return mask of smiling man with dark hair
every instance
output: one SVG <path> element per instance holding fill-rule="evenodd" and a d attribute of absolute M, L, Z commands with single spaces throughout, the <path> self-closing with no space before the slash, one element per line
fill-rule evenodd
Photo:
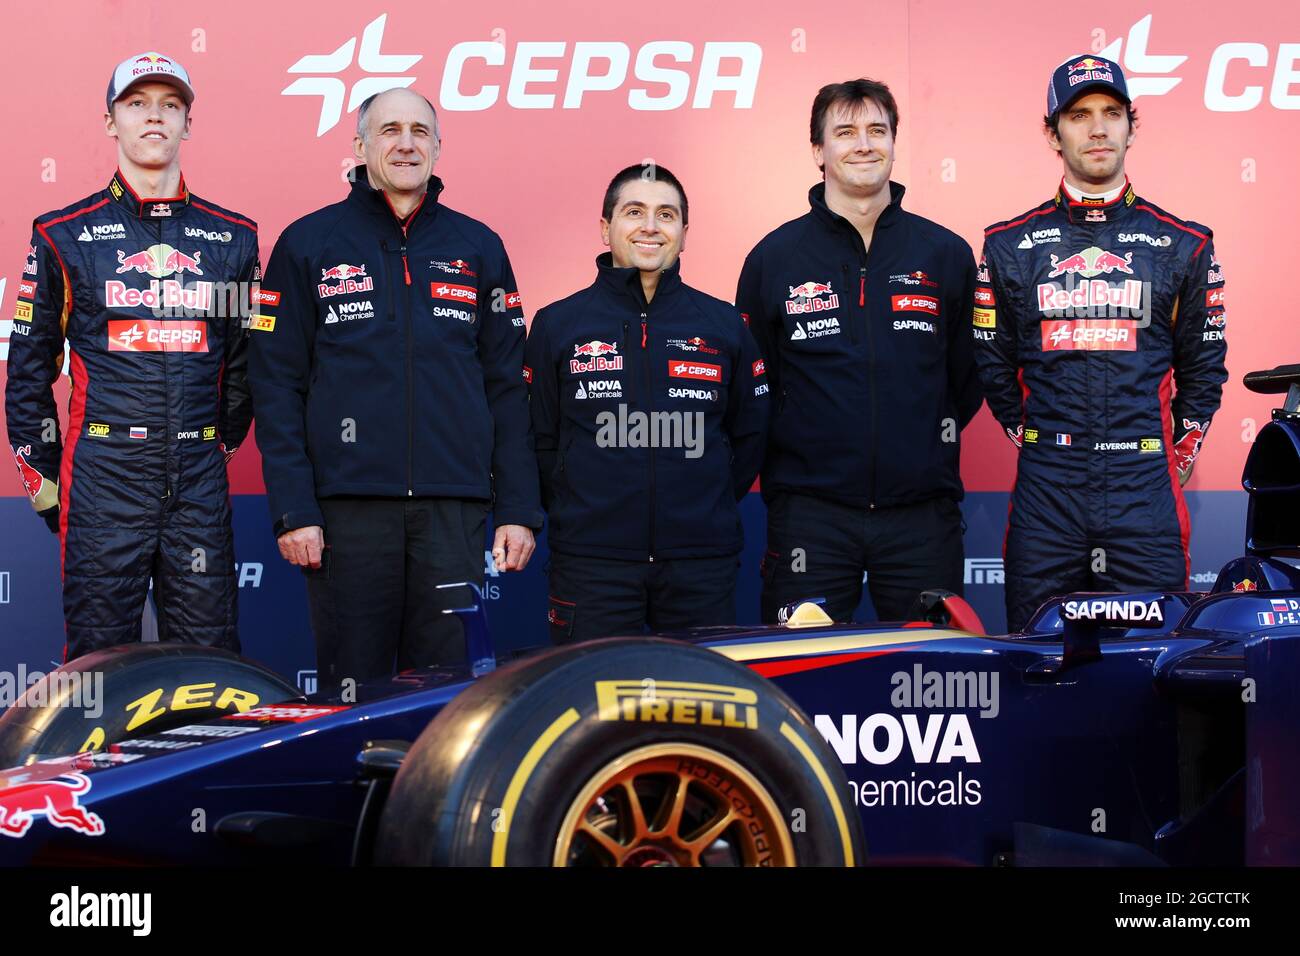
<path fill-rule="evenodd" d="M 961 592 L 963 556 L 959 460 L 961 431 L 979 409 L 980 400 L 968 330 L 975 264 L 969 245 L 949 230 L 901 208 L 905 187 L 891 181 L 899 110 L 886 84 L 860 78 L 823 87 L 814 98 L 810 121 L 812 157 L 824 179 L 809 191 L 810 212 L 770 232 L 748 255 L 735 298 L 762 350 L 776 405 L 761 487 L 768 510 L 768 543 L 763 563 L 762 615 L 773 622 L 784 603 L 821 595 L 833 620 L 847 621 L 861 599 L 864 570 L 877 617 L 895 620 L 905 615 L 920 591 L 933 587 Z"/>
<path fill-rule="evenodd" d="M 737 503 L 749 491 L 761 459 L 766 421 L 768 381 L 752 338 L 734 307 L 687 286 L 679 277 L 688 226 L 688 202 L 680 180 L 662 166 L 631 166 L 617 173 L 606 190 L 600 223 L 602 242 L 611 250 L 597 258 L 597 279 L 591 286 L 539 311 L 529 333 L 525 362 L 551 548 L 549 626 L 555 644 L 628 633 L 734 623 L 737 556 L 744 542 Z"/>

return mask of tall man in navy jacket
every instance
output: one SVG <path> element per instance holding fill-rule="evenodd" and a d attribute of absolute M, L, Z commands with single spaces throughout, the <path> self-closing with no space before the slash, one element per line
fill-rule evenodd
<path fill-rule="evenodd" d="M 496 527 L 493 557 L 499 570 L 522 570 L 534 549 L 533 532 L 542 522 L 522 363 L 525 321 L 510 264 L 500 238 L 486 226 L 439 203 L 442 182 L 431 173 L 440 149 L 437 115 L 424 96 L 403 89 L 377 94 L 360 106 L 355 150 L 360 161 L 349 197 L 290 224 L 275 246 L 262 287 L 259 314 L 252 319 L 251 377 L 265 477 L 278 544 L 285 559 L 304 568 L 322 686 L 379 676 L 401 669 L 463 659 L 460 624 L 438 612 L 465 596 L 435 589 L 441 583 L 484 580 L 485 518 L 493 509 Z"/>
<path fill-rule="evenodd" d="M 762 350 L 776 404 L 761 488 L 768 507 L 768 543 L 763 565 L 763 619 L 774 621 L 782 605 L 808 596 L 826 596 L 826 610 L 836 621 L 847 621 L 861 599 L 863 570 L 878 618 L 903 618 L 920 590 L 937 587 L 962 592 L 963 558 L 959 462 L 960 434 L 982 403 L 969 330 L 976 267 L 970 246 L 951 231 L 902 209 L 904 187 L 890 181 L 898 121 L 897 105 L 885 84 L 860 79 L 822 87 L 813 103 L 810 128 L 813 157 L 825 178 L 809 191 L 810 212 L 773 230 L 748 256 L 738 284 L 737 302 Z"/>
<path fill-rule="evenodd" d="M 525 361 L 551 552 L 549 625 L 555 643 L 655 630 L 735 623 L 734 588 L 743 536 L 737 503 L 748 491 L 758 471 L 765 439 L 768 383 L 756 345 L 734 307 L 683 284 L 678 271 L 688 223 L 688 202 L 680 182 L 666 168 L 633 166 L 618 172 L 605 193 L 601 223 L 602 239 L 611 251 L 598 257 L 594 284 L 538 312 L 528 336 Z"/>

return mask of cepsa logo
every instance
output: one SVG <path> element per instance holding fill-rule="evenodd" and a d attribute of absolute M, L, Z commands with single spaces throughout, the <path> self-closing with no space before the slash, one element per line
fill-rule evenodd
<path fill-rule="evenodd" d="M 202 321 L 120 320 L 110 320 L 108 324 L 108 351 L 146 352 L 208 352 L 208 345 L 206 337 L 207 323 Z"/>
<path fill-rule="evenodd" d="M 671 378 L 685 378 L 716 382 L 721 380 L 722 366 L 715 364 L 668 361 L 668 373 Z"/>
<path fill-rule="evenodd" d="M 446 53 L 437 105 L 448 111 L 483 111 L 502 104 L 513 109 L 579 109 L 588 94 L 623 97 L 630 109 L 641 111 L 713 108 L 716 94 L 728 94 L 721 103 L 735 109 L 751 109 L 762 63 L 762 49 L 757 43 L 740 41 L 708 41 L 698 46 L 683 40 L 651 40 L 634 49 L 620 41 L 606 41 L 520 40 L 511 45 L 495 39 L 458 42 Z M 413 85 L 420 77 L 406 73 L 425 57 L 420 53 L 382 53 L 387 13 L 367 23 L 359 39 L 355 34 L 331 52 L 305 55 L 288 68 L 289 74 L 327 74 L 299 77 L 283 90 L 281 95 L 322 97 L 317 135 L 322 136 L 341 121 L 345 99 L 350 113 L 370 94 Z M 364 73 L 349 87 L 338 74 Z"/>
<path fill-rule="evenodd" d="M 1236 40 L 1217 45 L 1209 56 L 1203 74 L 1203 101 L 1206 109 L 1215 112 L 1242 112 L 1254 110 L 1263 104 L 1267 83 L 1269 106 L 1279 110 L 1300 110 L 1300 44 L 1287 42 L 1272 44 Z M 1148 14 L 1132 26 L 1125 37 L 1118 38 L 1099 51 L 1098 55 L 1119 62 L 1121 55 L 1129 92 L 1134 100 L 1147 95 L 1163 95 L 1176 88 L 1189 73 L 1194 84 L 1199 82 L 1200 68 L 1179 70 L 1189 59 L 1188 54 L 1156 54 L 1149 51 L 1154 15 Z"/>

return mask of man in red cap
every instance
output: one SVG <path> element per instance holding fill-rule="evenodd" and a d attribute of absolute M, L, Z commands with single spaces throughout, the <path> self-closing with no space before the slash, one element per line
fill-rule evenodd
<path fill-rule="evenodd" d="M 1098 56 L 1077 55 L 1058 66 L 1050 79 L 1043 133 L 1063 162 L 1063 179 L 1054 197 L 1031 211 L 987 228 L 974 303 L 975 353 L 990 409 L 1020 452 L 1006 541 L 1005 583 L 1009 630 L 1021 630 L 1043 600 L 1069 591 L 1181 590 L 1187 586 L 1189 521 L 1182 490 L 1220 400 L 1226 348 L 1223 276 L 1208 227 L 1173 216 L 1136 194 L 1124 172 L 1125 155 L 1135 138 L 1136 118 L 1119 65 Z"/>
<path fill-rule="evenodd" d="M 60 541 L 68 657 L 141 638 L 141 611 L 152 580 L 160 638 L 238 649 L 236 587 L 226 462 L 251 425 L 251 406 L 246 379 L 246 328 L 254 283 L 260 279 L 256 225 L 247 218 L 197 198 L 187 189 L 180 169 L 180 146 L 190 135 L 194 91 L 187 71 L 171 57 L 149 52 L 126 59 L 110 75 L 104 127 L 117 146 L 117 169 L 104 190 L 35 220 L 11 335 L 5 400 L 9 443 L 34 506 Z M 65 342 L 72 384 L 66 432 L 61 429 L 52 388 L 64 363 Z"/>

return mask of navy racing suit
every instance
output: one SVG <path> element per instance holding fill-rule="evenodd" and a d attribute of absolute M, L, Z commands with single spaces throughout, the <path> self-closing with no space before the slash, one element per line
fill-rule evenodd
<path fill-rule="evenodd" d="M 1187 582 L 1190 525 L 1179 478 L 1193 463 L 1219 403 L 1226 370 L 1224 281 L 1209 228 L 1171 216 L 1126 186 L 1112 203 L 1075 202 L 1061 187 L 1054 199 L 1021 216 L 987 228 L 972 323 L 980 375 L 992 413 L 1020 449 L 1005 549 L 1005 579 L 1009 629 L 1020 630 L 1043 600 L 1068 591 L 1184 589 Z"/>
<path fill-rule="evenodd" d="M 119 172 L 104 190 L 35 221 L 11 336 L 6 393 L 8 439 L 33 505 L 60 535 L 68 658 L 140 638 L 142 609 L 152 578 L 160 638 L 238 649 L 236 584 L 226 461 L 249 430 L 252 412 L 246 377 L 247 319 L 253 284 L 260 277 L 255 223 L 196 197 L 182 183 L 178 197 L 141 199 Z M 63 365 L 66 340 L 71 386 L 66 432 L 59 427 L 53 387 Z"/>

